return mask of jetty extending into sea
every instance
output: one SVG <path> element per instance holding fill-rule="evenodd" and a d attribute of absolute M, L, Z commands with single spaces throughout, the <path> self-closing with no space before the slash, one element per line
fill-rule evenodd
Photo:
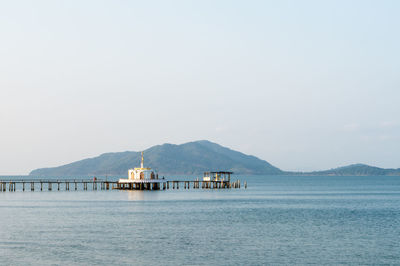
<path fill-rule="evenodd" d="M 22 191 L 28 190 L 33 191 L 38 190 L 42 191 L 45 190 L 52 191 L 54 186 L 57 191 L 63 190 L 70 191 L 70 185 L 72 185 L 72 190 L 76 190 L 80 189 L 86 191 L 90 188 L 93 190 L 108 190 L 112 189 L 125 190 L 156 190 L 179 189 L 180 185 L 185 189 L 201 189 L 220 189 L 241 188 L 241 180 L 231 181 L 231 176 L 234 172 L 226 171 L 215 171 L 205 172 L 202 179 L 196 178 L 195 180 L 185 179 L 172 179 L 159 178 L 158 174 L 149 167 L 144 167 L 144 158 L 142 153 L 140 167 L 128 170 L 128 178 L 116 181 L 102 180 L 96 178 L 90 179 L 22 179 L 18 180 L 14 179 L 4 180 L 0 180 L 0 192 L 10 191 L 16 191 L 18 185 Z M 246 189 L 247 187 L 246 180 L 243 184 Z"/>
<path fill-rule="evenodd" d="M 114 189 L 125 190 L 155 190 L 182 189 L 230 189 L 232 188 L 241 189 L 241 181 L 237 180 L 233 182 L 221 181 L 206 181 L 197 179 L 195 180 L 169 180 L 165 179 L 153 180 L 145 180 L 129 183 L 119 183 L 118 181 L 114 181 L 95 179 L 16 179 L 10 179 L 6 180 L 0 180 L 0 192 L 31 191 L 61 191 L 80 190 L 85 191 L 108 190 Z M 247 188 L 247 182 L 243 182 L 244 188 Z"/>

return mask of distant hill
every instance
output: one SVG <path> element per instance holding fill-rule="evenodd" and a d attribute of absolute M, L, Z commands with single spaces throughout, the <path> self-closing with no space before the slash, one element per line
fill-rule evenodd
<path fill-rule="evenodd" d="M 387 169 L 360 164 L 355 164 L 323 171 L 305 172 L 291 172 L 283 171 L 267 162 L 256 157 L 238 152 L 209 141 L 203 140 L 178 145 L 170 144 L 166 144 L 154 146 L 144 151 L 145 157 L 145 165 L 154 168 L 162 175 L 172 175 L 201 174 L 206 171 L 221 170 L 232 171 L 237 174 L 256 175 L 317 175 L 352 176 L 371 176 L 396 175 L 400 176 L 400 169 Z M 41 176 L 63 176 L 86 175 L 127 175 L 127 170 L 140 165 L 140 152 L 130 151 L 125 152 L 106 153 L 96 157 L 78 161 L 57 167 L 36 169 L 31 172 L 30 175 Z"/>
<path fill-rule="evenodd" d="M 311 175 L 324 175 L 347 176 L 369 176 L 392 175 L 400 175 L 400 169 L 386 169 L 367 165 L 363 164 L 352 164 L 352 165 L 341 167 L 336 168 L 328 170 L 321 171 L 317 171 L 305 173 L 302 174 Z"/>
<path fill-rule="evenodd" d="M 145 161 L 145 166 L 151 167 L 157 170 L 162 175 L 197 174 L 201 174 L 206 171 L 215 170 L 221 170 L 232 171 L 238 174 L 245 174 L 252 175 L 265 174 L 276 175 L 284 172 L 265 161 L 253 156 L 244 154 L 205 140 L 178 145 L 170 144 L 166 144 L 154 146 L 144 151 Z M 30 175 L 41 176 L 61 176 L 84 175 L 127 175 L 128 169 L 139 166 L 141 157 L 140 152 L 126 151 L 127 152 L 106 153 L 96 157 L 78 161 L 57 167 L 36 169 L 31 172 Z"/>

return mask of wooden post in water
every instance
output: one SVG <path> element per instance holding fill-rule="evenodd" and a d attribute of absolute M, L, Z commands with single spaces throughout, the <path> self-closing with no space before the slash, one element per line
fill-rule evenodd
<path fill-rule="evenodd" d="M 40 182 L 41 191 L 43 191 L 43 184 L 44 183 Z"/>
<path fill-rule="evenodd" d="M 52 189 L 52 184 L 50 181 L 48 184 L 48 190 L 51 191 Z"/>
<path fill-rule="evenodd" d="M 33 182 L 31 182 L 31 191 L 34 191 L 35 183 Z"/>

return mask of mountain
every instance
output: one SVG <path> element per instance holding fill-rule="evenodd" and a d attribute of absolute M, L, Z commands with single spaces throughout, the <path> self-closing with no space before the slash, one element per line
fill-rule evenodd
<path fill-rule="evenodd" d="M 398 169 L 386 169 L 367 165 L 363 164 L 352 164 L 352 165 L 341 167 L 323 171 L 316 171 L 307 173 L 303 173 L 301 174 L 312 175 L 325 175 L 346 176 L 369 176 L 392 175 L 400 175 L 400 168 Z"/>
<path fill-rule="evenodd" d="M 206 171 L 221 170 L 228 171 L 232 171 L 238 174 L 256 175 L 259 174 L 269 174 L 274 175 L 284 173 L 280 170 L 267 162 L 254 156 L 244 154 L 205 140 L 178 145 L 170 144 L 166 144 L 154 146 L 144 151 L 144 159 L 145 166 L 151 167 L 157 170 L 160 175 L 170 175 L 201 174 Z M 61 176 L 84 175 L 127 175 L 128 169 L 140 166 L 141 152 L 127 151 L 126 152 L 106 153 L 96 157 L 78 161 L 57 167 L 36 169 L 31 172 L 30 175 L 41 176 Z"/>

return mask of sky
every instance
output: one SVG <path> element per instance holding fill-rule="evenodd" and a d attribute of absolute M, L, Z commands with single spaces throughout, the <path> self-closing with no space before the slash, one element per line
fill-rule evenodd
<path fill-rule="evenodd" d="M 327 169 L 354 163 L 361 163 L 390 168 L 400 168 L 400 8 L 400 1 L 133 1 L 17 1 L 0 1 L 0 175 L 28 174 L 32 169 L 56 166 L 99 155 L 106 152 L 139 151 L 163 143 L 177 144 L 206 139 L 239 151 L 259 157 L 284 170 L 305 171 Z"/>

